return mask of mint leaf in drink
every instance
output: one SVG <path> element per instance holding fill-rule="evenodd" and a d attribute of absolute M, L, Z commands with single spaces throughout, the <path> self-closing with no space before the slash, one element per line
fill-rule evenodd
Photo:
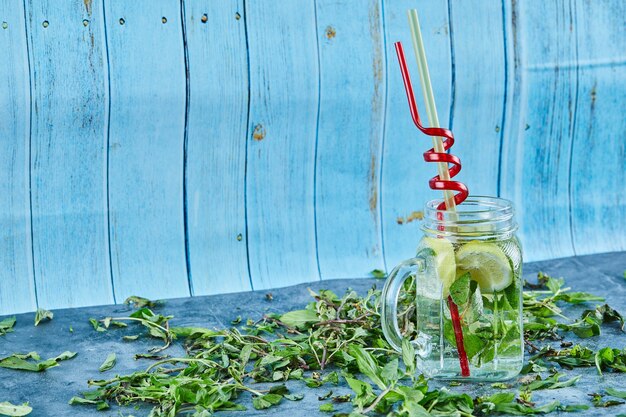
<path fill-rule="evenodd" d="M 5 333 L 13 332 L 13 328 L 16 322 L 16 318 L 14 317 L 9 317 L 2 320 L 0 320 L 0 336 L 7 334 Z"/>
<path fill-rule="evenodd" d="M 519 306 L 521 301 L 520 298 L 518 285 L 514 279 L 513 283 L 504 289 L 504 294 L 506 298 L 511 309 L 517 309 Z"/>
<path fill-rule="evenodd" d="M 451 284 L 450 289 L 450 295 L 457 306 L 464 306 L 468 302 L 470 295 L 470 280 L 471 276 L 469 271 L 458 278 Z"/>
<path fill-rule="evenodd" d="M 35 315 L 34 324 L 36 326 L 38 326 L 42 321 L 47 320 L 52 320 L 54 315 L 51 311 L 40 308 L 38 308 Z"/>
<path fill-rule="evenodd" d="M 22 405 L 15 405 L 5 401 L 6 402 L 0 402 L 0 415 L 8 416 L 13 417 L 20 417 L 25 416 L 31 413 L 32 409 L 27 403 Z"/>
<path fill-rule="evenodd" d="M 116 354 L 114 353 L 110 353 L 105 360 L 101 365 L 99 368 L 99 371 L 102 372 L 108 371 L 114 367 L 116 363 Z"/>
<path fill-rule="evenodd" d="M 486 351 L 490 348 L 486 345 L 484 339 L 477 335 L 472 333 L 464 334 L 464 345 L 467 355 L 470 360 L 475 356 L 481 352 Z"/>

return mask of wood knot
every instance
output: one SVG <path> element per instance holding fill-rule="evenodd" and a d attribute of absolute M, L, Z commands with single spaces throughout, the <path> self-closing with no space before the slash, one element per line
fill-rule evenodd
<path fill-rule="evenodd" d="M 405 224 L 410 223 L 416 220 L 422 220 L 424 216 L 423 212 L 421 211 L 413 211 L 411 214 L 405 217 L 398 217 L 396 221 L 397 221 L 397 224 L 401 225 Z"/>
<path fill-rule="evenodd" d="M 328 26 L 325 30 L 325 37 L 326 35 L 327 39 L 331 39 L 335 37 L 336 35 L 336 30 L 332 26 Z"/>
<path fill-rule="evenodd" d="M 595 103 L 597 94 L 596 87 L 596 85 L 594 85 L 592 89 L 590 94 L 591 98 L 592 104 Z"/>
<path fill-rule="evenodd" d="M 202 23 L 207 23 L 208 19 L 208 17 L 206 13 L 202 15 L 201 20 Z"/>
<path fill-rule="evenodd" d="M 260 141 L 264 139 L 266 135 L 266 131 L 263 125 L 259 124 L 258 124 L 254 127 L 253 134 L 253 139 L 257 141 Z"/>
<path fill-rule="evenodd" d="M 239 12 L 236 12 L 235 14 L 235 18 L 236 20 L 240 20 L 241 18 L 241 16 Z"/>

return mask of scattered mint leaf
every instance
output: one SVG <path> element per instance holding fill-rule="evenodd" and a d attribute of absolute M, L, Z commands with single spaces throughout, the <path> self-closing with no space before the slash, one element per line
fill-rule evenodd
<path fill-rule="evenodd" d="M 151 353 L 139 353 L 134 355 L 134 360 L 144 359 L 155 360 L 163 360 L 169 357 L 168 355 L 159 355 Z"/>
<path fill-rule="evenodd" d="M 7 334 L 5 333 L 13 332 L 13 328 L 16 322 L 16 318 L 14 317 L 9 317 L 2 320 L 0 320 L 0 336 Z"/>
<path fill-rule="evenodd" d="M 626 391 L 621 391 L 608 387 L 610 388 L 606 388 L 605 390 L 608 395 L 623 399 L 625 399 L 626 401 Z"/>
<path fill-rule="evenodd" d="M 416 355 L 415 348 L 411 342 L 408 339 L 404 338 L 402 342 L 402 358 L 408 374 L 414 374 L 416 367 Z"/>
<path fill-rule="evenodd" d="M 379 367 L 374 357 L 360 346 L 352 343 L 349 348 L 350 355 L 355 358 L 360 372 L 366 376 L 376 384 L 379 388 L 384 390 L 386 388 L 386 384 L 381 375 L 382 371 L 382 367 Z"/>
<path fill-rule="evenodd" d="M 130 305 L 134 308 L 141 308 L 146 307 L 153 308 L 162 305 L 163 303 L 161 300 L 155 301 L 142 297 L 138 296 L 129 296 L 123 303 Z"/>
<path fill-rule="evenodd" d="M 370 273 L 374 278 L 378 279 L 382 279 L 386 278 L 387 275 L 385 271 L 379 269 L 375 269 L 370 272 Z"/>
<path fill-rule="evenodd" d="M 597 393 L 591 393 L 593 394 L 589 394 L 592 398 L 592 402 L 594 406 L 600 408 L 600 407 L 605 408 L 624 404 L 624 401 L 612 400 L 610 400 L 604 401 L 603 396 L 604 398 L 603 394 Z"/>
<path fill-rule="evenodd" d="M 282 395 L 276 394 L 265 394 L 267 395 L 260 396 L 253 399 L 253 405 L 255 409 L 259 410 L 266 409 L 278 404 L 282 401 Z"/>
<path fill-rule="evenodd" d="M 93 318 L 89 318 L 89 321 L 92 325 L 93 329 L 99 332 L 103 332 L 106 331 L 106 328 L 102 327 L 97 320 Z"/>
<path fill-rule="evenodd" d="M 581 376 L 579 375 L 565 381 L 559 381 L 565 375 L 561 373 L 557 373 L 552 375 L 545 379 L 542 379 L 539 375 L 536 380 L 527 385 L 526 389 L 532 391 L 546 389 L 555 389 L 562 388 L 574 385 L 577 383 Z"/>
<path fill-rule="evenodd" d="M 76 397 L 72 397 L 68 403 L 70 405 L 96 405 L 96 409 L 99 411 L 108 409 L 109 408 L 109 404 L 105 401 L 99 400 L 91 400 L 84 398 L 78 397 L 74 396 Z"/>
<path fill-rule="evenodd" d="M 565 293 L 561 293 L 553 298 L 557 301 L 564 301 L 573 304 L 578 304 L 586 302 L 595 301 L 605 301 L 604 297 L 597 296 L 584 292 L 567 292 Z"/>
<path fill-rule="evenodd" d="M 334 412 L 335 410 L 333 403 L 326 403 L 321 405 L 320 404 L 319 410 L 322 412 Z"/>
<path fill-rule="evenodd" d="M 54 315 L 51 311 L 40 308 L 38 308 L 35 315 L 34 324 L 36 326 L 38 326 L 42 321 L 47 320 L 52 320 L 54 316 Z"/>
<path fill-rule="evenodd" d="M 406 338 L 401 353 L 396 354 L 385 341 L 380 324 L 380 292 L 373 288 L 362 298 L 350 289 L 341 297 L 331 291 L 310 292 L 313 299 L 301 309 L 280 315 L 268 312 L 258 320 L 249 319 L 240 328 L 210 329 L 198 327 L 170 327 L 171 316 L 156 314 L 146 305 L 126 317 L 108 318 L 99 322 L 112 326 L 115 321 L 144 326 L 152 337 L 163 339 L 167 345 L 175 338 L 183 339 L 187 355 L 180 358 L 149 354 L 144 357 L 159 361 L 149 365 L 148 370 L 90 382 L 96 389 L 81 396 L 87 401 L 115 401 L 125 405 L 137 404 L 139 398 L 155 404 L 153 415 L 174 415 L 182 409 L 203 417 L 219 411 L 244 409 L 238 399 L 243 391 L 251 391 L 254 408 L 267 409 L 285 400 L 298 401 L 303 394 L 290 394 L 283 382 L 299 378 L 309 387 L 338 383 L 340 372 L 352 390 L 351 394 L 336 396 L 322 392 L 321 397 L 333 403 L 352 401 L 352 417 L 381 413 L 401 417 L 439 415 L 492 415 L 496 413 L 522 415 L 587 409 L 585 405 L 566 405 L 556 402 L 536 406 L 532 401 L 530 386 L 534 389 L 554 389 L 575 384 L 579 377 L 567 378 L 555 371 L 543 379 L 533 376 L 524 381 L 526 385 L 516 398 L 506 391 L 485 397 L 473 398 L 466 394 L 451 392 L 447 388 L 429 389 L 427 380 L 416 373 L 414 368 L 415 348 L 409 341 L 416 339 L 415 314 L 415 282 L 412 278 L 405 283 L 398 301 L 399 326 Z M 570 292 L 563 280 L 539 275 L 538 291 L 525 291 L 523 301 L 526 329 L 524 336 L 513 324 L 519 306 L 519 289 L 508 294 L 506 290 L 485 298 L 470 279 L 468 291 L 459 282 L 457 301 L 462 301 L 467 293 L 466 307 L 460 309 L 466 346 L 472 357 L 472 364 L 477 367 L 491 360 L 496 352 L 522 349 L 522 336 L 531 344 L 539 338 L 562 337 L 564 332 L 584 332 L 607 323 L 621 321 L 608 309 L 591 309 L 585 317 L 575 320 L 565 317 L 559 306 L 566 302 L 576 303 L 593 298 Z M 537 350 L 525 368 L 526 372 L 546 372 L 551 365 L 560 365 L 564 368 L 595 366 L 597 352 L 581 345 L 562 345 L 560 350 L 537 343 Z M 618 371 L 623 364 L 621 351 L 614 349 L 612 362 L 606 352 L 599 356 L 601 370 Z M 495 324 L 481 318 L 483 309 L 499 309 L 503 318 Z M 444 318 L 444 337 L 454 339 L 453 330 L 447 328 L 448 320 Z M 271 384 L 259 393 L 257 383 Z M 492 387 L 507 390 L 508 384 L 500 383 Z"/>
<path fill-rule="evenodd" d="M 126 323 L 120 321 L 114 320 L 110 317 L 107 317 L 102 320 L 103 325 L 107 330 L 110 326 L 121 327 L 127 327 Z"/>
<path fill-rule="evenodd" d="M 319 319 L 316 312 L 311 310 L 296 310 L 284 314 L 280 317 L 280 321 L 288 326 L 295 328 L 304 328 L 308 325 L 319 321 Z"/>
<path fill-rule="evenodd" d="M 114 367 L 116 363 L 116 355 L 114 352 L 109 354 L 105 360 L 101 365 L 99 368 L 99 371 L 102 372 L 108 371 Z"/>
<path fill-rule="evenodd" d="M 592 320 L 598 323 L 610 323 L 616 321 L 620 323 L 622 331 L 624 329 L 625 321 L 622 315 L 617 311 L 612 308 L 607 304 L 596 306 L 595 310 L 585 310 L 581 316 L 581 320 Z"/>
<path fill-rule="evenodd" d="M 322 382 L 323 384 L 330 383 L 336 386 L 339 382 L 339 375 L 334 371 L 327 374 L 322 378 Z"/>
<path fill-rule="evenodd" d="M 20 417 L 28 415 L 32 412 L 32 408 L 26 403 L 22 405 L 14 405 L 9 402 L 0 402 L 0 415 L 8 416 L 13 417 Z"/>
<path fill-rule="evenodd" d="M 0 367 L 5 368 L 35 372 L 40 372 L 53 367 L 58 366 L 58 362 L 70 359 L 76 356 L 75 352 L 66 351 L 56 357 L 41 361 L 39 360 L 41 359 L 37 352 L 31 352 L 27 354 L 14 354 L 0 359 Z"/>

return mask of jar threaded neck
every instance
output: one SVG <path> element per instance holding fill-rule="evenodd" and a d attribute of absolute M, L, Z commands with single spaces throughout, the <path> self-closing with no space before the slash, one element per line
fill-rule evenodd
<path fill-rule="evenodd" d="M 421 226 L 424 233 L 428 236 L 449 238 L 453 240 L 476 240 L 507 239 L 513 236 L 518 227 L 514 217 L 514 211 L 512 203 L 508 200 L 500 198 L 483 196 L 472 196 L 456 207 L 456 211 L 442 210 L 436 209 L 442 200 L 432 200 L 426 204 L 423 221 Z"/>

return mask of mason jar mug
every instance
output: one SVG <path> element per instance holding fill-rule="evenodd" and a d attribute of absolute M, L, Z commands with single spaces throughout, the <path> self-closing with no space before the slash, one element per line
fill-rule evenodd
<path fill-rule="evenodd" d="M 400 351 L 403 338 L 412 342 L 416 352 L 417 370 L 430 378 L 486 381 L 507 380 L 517 375 L 523 366 L 522 267 L 522 250 L 515 233 L 517 227 L 511 202 L 500 198 L 474 196 L 459 205 L 455 211 L 437 210 L 440 201 L 431 201 L 426 206 L 422 226 L 423 236 L 419 244 L 416 257 L 403 262 L 390 273 L 382 293 L 382 327 L 386 338 L 393 348 Z"/>

